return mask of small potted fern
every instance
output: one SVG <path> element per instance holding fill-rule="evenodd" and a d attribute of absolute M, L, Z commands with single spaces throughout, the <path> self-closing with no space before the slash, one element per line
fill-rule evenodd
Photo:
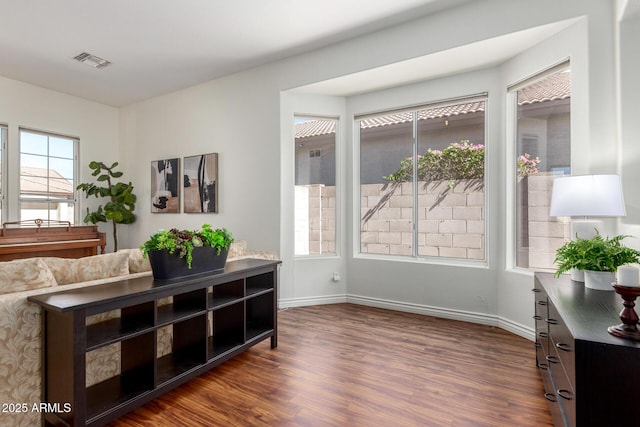
<path fill-rule="evenodd" d="M 174 228 L 169 230 L 160 230 L 154 233 L 140 248 L 143 252 L 143 256 L 149 258 L 154 278 L 158 280 L 164 280 L 191 275 L 217 271 L 224 268 L 230 245 L 234 240 L 233 235 L 226 229 L 214 229 L 208 224 L 204 224 L 199 230 L 179 230 Z"/>
<path fill-rule="evenodd" d="M 640 251 L 622 245 L 621 241 L 630 236 L 620 235 L 611 238 L 602 236 L 596 231 L 596 235 L 589 239 L 577 238 L 566 243 L 556 251 L 555 262 L 557 266 L 555 275 L 559 276 L 573 269 L 585 271 L 585 286 L 588 288 L 602 290 L 613 290 L 611 285 L 615 280 L 615 273 L 620 266 L 632 263 L 638 263 L 640 256 Z"/>

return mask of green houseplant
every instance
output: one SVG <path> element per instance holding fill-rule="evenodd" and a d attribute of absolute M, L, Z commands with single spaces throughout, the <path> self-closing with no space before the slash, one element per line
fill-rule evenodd
<path fill-rule="evenodd" d="M 590 239 L 577 238 L 574 240 L 567 242 L 556 251 L 556 256 L 554 262 L 557 264 L 556 277 L 573 269 L 581 270 L 585 271 L 585 279 L 590 272 L 608 272 L 611 278 L 620 266 L 631 263 L 637 263 L 640 258 L 640 251 L 625 246 L 620 242 L 628 236 L 626 235 L 620 235 L 613 237 L 603 237 L 596 229 L 596 235 Z"/>
<path fill-rule="evenodd" d="M 232 233 L 224 228 L 213 229 L 209 224 L 203 224 L 202 228 L 195 230 L 179 230 L 174 228 L 169 230 L 159 230 L 151 235 L 149 239 L 140 246 L 144 257 L 149 257 L 154 277 L 158 279 L 164 279 L 217 270 L 224 267 L 229 248 L 234 239 Z"/>
<path fill-rule="evenodd" d="M 87 207 L 87 213 L 84 219 L 84 223 L 112 222 L 113 237 L 114 243 L 114 252 L 118 251 L 117 224 L 130 224 L 135 222 L 136 218 L 133 212 L 135 208 L 136 197 L 132 192 L 134 187 L 131 182 L 126 183 L 120 182 L 113 182 L 112 179 L 121 177 L 123 173 L 114 169 L 118 166 L 118 162 L 114 162 L 110 167 L 101 162 L 91 161 L 88 167 L 93 171 L 91 175 L 97 178 L 98 183 L 106 183 L 106 186 L 93 183 L 83 183 L 77 186 L 77 189 L 85 192 L 87 199 L 91 196 L 109 198 L 108 202 L 103 206 L 99 205 L 97 209 L 92 212 Z"/>

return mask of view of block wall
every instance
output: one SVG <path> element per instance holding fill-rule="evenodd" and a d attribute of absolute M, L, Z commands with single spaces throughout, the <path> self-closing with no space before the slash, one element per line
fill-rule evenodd
<path fill-rule="evenodd" d="M 418 184 L 418 255 L 479 260 L 485 259 L 485 224 L 484 191 L 473 182 L 463 181 L 450 190 L 448 182 Z M 360 186 L 361 206 L 361 253 L 411 256 L 413 252 L 412 221 L 413 214 L 412 209 L 413 199 L 411 183 L 396 184 L 369 184 Z M 555 252 L 569 237 L 569 222 L 548 216 L 554 175 L 548 174 L 528 176 L 526 183 L 528 196 L 526 211 L 528 228 L 528 247 L 521 252 L 528 258 L 529 268 L 540 270 L 552 269 Z M 304 213 L 305 225 L 296 230 L 296 246 L 308 248 L 308 252 L 295 252 L 299 254 L 315 254 L 336 253 L 335 187 L 320 185 L 296 186 L 296 209 Z"/>
<path fill-rule="evenodd" d="M 427 183 L 418 182 L 418 255 L 471 259 L 484 259 L 484 194 L 482 189 L 465 180 L 450 190 L 448 182 Z M 361 186 L 361 252 L 366 253 L 399 255 L 412 255 L 413 251 L 412 214 L 413 196 L 411 183 L 403 183 L 398 185 L 388 184 L 370 184 Z"/>
<path fill-rule="evenodd" d="M 553 183 L 555 175 L 548 173 L 527 176 L 528 200 L 528 268 L 538 270 L 544 270 L 555 269 L 554 260 L 557 249 L 570 239 L 570 223 L 567 219 L 550 217 L 549 212 Z"/>

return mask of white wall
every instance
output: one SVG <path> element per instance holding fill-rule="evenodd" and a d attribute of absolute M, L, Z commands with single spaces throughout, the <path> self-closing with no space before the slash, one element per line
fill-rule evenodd
<path fill-rule="evenodd" d="M 627 213 L 627 217 L 621 220 L 620 233 L 635 236 L 635 239 L 626 239 L 625 244 L 640 249 L 640 167 L 640 129 L 638 101 L 640 97 L 640 55 L 638 55 L 638 40 L 640 40 L 640 11 L 625 17 L 620 23 L 620 38 L 619 42 L 620 56 L 620 117 L 621 129 L 620 136 L 621 148 L 620 163 Z"/>
<path fill-rule="evenodd" d="M 538 62 L 551 64 L 557 59 L 571 54 L 577 87 L 571 101 L 577 105 L 573 119 L 574 160 L 577 171 L 602 172 L 614 169 L 618 154 L 608 142 L 616 140 L 615 56 L 613 4 L 599 0 L 541 0 L 537 1 L 485 0 L 385 30 L 124 108 L 121 113 L 121 156 L 138 191 L 140 224 L 129 237 L 132 247 L 139 244 L 158 227 L 194 227 L 204 222 L 229 228 L 253 248 L 278 251 L 284 261 L 280 292 L 281 301 L 326 300 L 348 296 L 355 301 L 497 323 L 526 336 L 532 329 L 531 275 L 507 272 L 509 188 L 505 183 L 509 172 L 504 151 L 508 145 L 504 80 L 526 77 L 539 69 Z M 351 119 L 345 120 L 345 162 L 341 167 L 346 179 L 343 211 L 347 225 L 341 258 L 305 262 L 293 258 L 293 160 L 284 148 L 291 139 L 285 130 L 293 112 L 320 113 L 298 110 L 300 100 L 283 91 L 510 33 L 571 18 L 581 18 L 581 23 L 571 32 L 563 34 L 500 69 L 492 68 L 350 99 L 348 116 L 365 108 L 364 101 L 374 103 L 365 110 L 402 105 L 411 100 L 422 102 L 488 90 L 490 123 L 488 143 L 489 156 L 488 231 L 489 262 L 487 267 L 464 267 L 417 262 L 396 262 L 353 257 L 352 238 L 355 234 L 353 176 L 355 155 L 351 141 Z M 149 165 L 152 160 L 220 152 L 220 214 L 149 214 Z M 327 282 L 333 268 L 341 269 L 343 281 L 336 287 Z"/>
<path fill-rule="evenodd" d="M 116 161 L 121 157 L 119 153 L 119 113 L 117 109 L 93 102 L 6 78 L 0 77 L 0 123 L 8 125 L 8 170 L 19 164 L 19 129 L 22 127 L 80 138 L 79 150 L 80 170 L 78 183 L 93 181 L 87 164 L 93 160 L 109 163 Z M 11 214 L 6 220 L 11 221 L 17 220 L 17 197 L 19 185 L 15 175 L 11 175 L 6 193 L 12 196 L 4 201 L 3 208 Z M 82 194 L 78 194 L 80 204 L 79 215 L 80 222 L 84 217 L 87 206 L 97 206 L 99 199 L 93 198 L 87 201 Z M 100 230 L 107 232 L 108 250 L 112 250 L 111 227 L 106 224 L 100 224 Z M 121 229 L 118 238 L 126 241 L 126 229 Z"/>

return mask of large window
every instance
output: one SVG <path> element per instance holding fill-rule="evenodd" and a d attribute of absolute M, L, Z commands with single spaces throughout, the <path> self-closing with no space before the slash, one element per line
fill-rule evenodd
<path fill-rule="evenodd" d="M 20 220 L 34 219 L 57 220 L 75 222 L 75 211 L 76 163 L 77 139 L 52 134 L 20 129 L 20 176 L 19 183 L 20 189 L 19 196 Z"/>
<path fill-rule="evenodd" d="M 295 256 L 336 254 L 336 137 L 337 119 L 305 117 L 295 117 L 295 124 L 295 232 Z"/>
<path fill-rule="evenodd" d="M 477 260 L 485 260 L 485 211 L 484 207 L 485 159 L 485 117 L 486 97 L 482 96 L 418 108 L 358 117 L 360 162 L 360 253 L 420 257 L 438 257 Z"/>
<path fill-rule="evenodd" d="M 556 250 L 569 236 L 569 223 L 561 219 L 549 217 L 549 210 L 553 178 L 571 173 L 570 114 L 571 82 L 571 72 L 567 63 L 534 77 L 511 89 L 515 99 L 517 112 L 516 157 L 514 161 L 516 169 L 516 267 L 540 270 L 554 269 L 553 262 Z"/>
<path fill-rule="evenodd" d="M 4 184 L 5 170 L 5 166 L 4 162 L 5 158 L 5 153 L 7 142 L 7 127 L 3 125 L 0 125 L 0 222 L 4 222 L 4 217 L 5 189 Z"/>

